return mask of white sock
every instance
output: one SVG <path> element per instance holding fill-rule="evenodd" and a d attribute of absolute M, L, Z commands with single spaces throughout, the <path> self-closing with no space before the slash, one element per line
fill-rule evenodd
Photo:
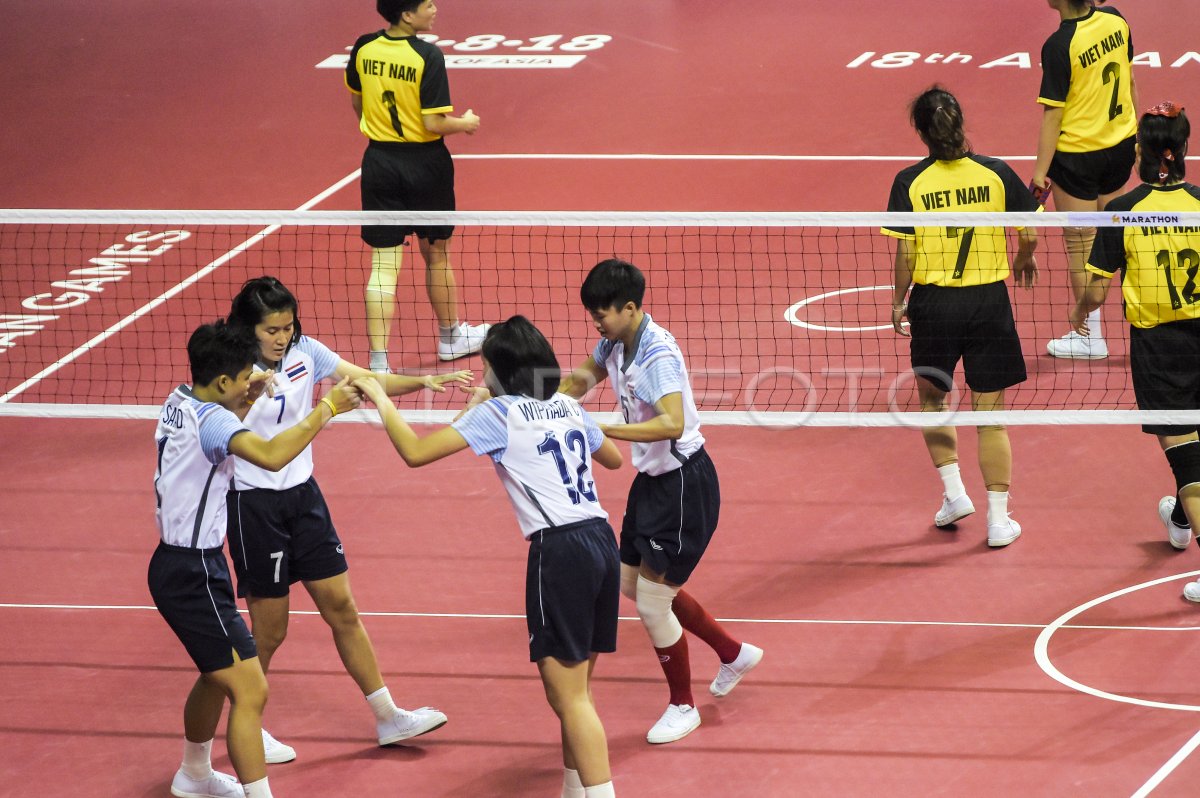
<path fill-rule="evenodd" d="M 561 798 L 585 798 L 585 790 L 577 770 L 564 768 L 564 777 Z"/>
<path fill-rule="evenodd" d="M 585 788 L 585 794 L 586 798 L 615 798 L 615 791 L 612 782 L 610 781 L 603 784 Z"/>
<path fill-rule="evenodd" d="M 272 792 L 268 783 L 268 778 L 265 777 L 257 781 L 250 783 L 243 783 L 243 787 L 246 798 L 273 798 Z"/>
<path fill-rule="evenodd" d="M 459 324 L 455 323 L 448 327 L 438 326 L 441 343 L 451 344 L 456 341 L 460 333 Z"/>
<path fill-rule="evenodd" d="M 372 371 L 381 371 L 385 370 L 389 367 L 388 360 L 388 354 L 387 350 L 369 350 L 369 363 L 368 368 Z"/>
<path fill-rule="evenodd" d="M 391 697 L 388 688 L 385 686 L 365 697 L 365 698 L 378 721 L 384 721 L 388 720 L 395 715 L 398 709 Z"/>
<path fill-rule="evenodd" d="M 962 480 L 958 463 L 953 463 L 936 468 L 944 484 L 944 491 L 946 498 L 952 501 L 958 498 L 966 493 Z"/>
<path fill-rule="evenodd" d="M 988 505 L 988 524 L 1004 523 L 1008 518 L 1008 506 L 1009 494 L 1007 491 L 1003 492 L 987 491 Z"/>
<path fill-rule="evenodd" d="M 212 740 L 201 743 L 189 742 L 185 737 L 184 746 L 184 751 L 181 769 L 189 778 L 200 780 L 208 778 L 213 772 L 211 765 L 211 754 Z"/>
<path fill-rule="evenodd" d="M 1087 322 L 1089 330 L 1088 338 L 1092 339 L 1102 339 L 1103 335 L 1101 321 L 1100 309 L 1096 308 L 1087 315 Z"/>

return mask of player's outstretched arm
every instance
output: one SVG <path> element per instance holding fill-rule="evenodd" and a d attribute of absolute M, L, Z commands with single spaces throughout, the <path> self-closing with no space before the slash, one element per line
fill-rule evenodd
<path fill-rule="evenodd" d="M 655 403 L 657 414 L 652 420 L 631 424 L 601 425 L 601 430 L 609 437 L 625 441 L 646 443 L 664 440 L 678 440 L 685 430 L 682 392 L 674 392 L 664 396 Z"/>
<path fill-rule="evenodd" d="M 563 377 L 557 390 L 579 400 L 598 384 L 607 378 L 607 371 L 590 356 L 585 362 L 568 374 Z"/>
<path fill-rule="evenodd" d="M 603 443 L 592 455 L 592 459 L 607 469 L 615 470 L 621 467 L 623 463 L 623 458 L 621 452 L 612 440 L 605 436 Z"/>
<path fill-rule="evenodd" d="M 356 408 L 361 402 L 358 390 L 349 384 L 348 377 L 344 379 L 327 393 L 310 414 L 295 425 L 268 440 L 250 431 L 238 434 L 231 441 L 229 447 L 231 453 L 255 465 L 270 471 L 279 471 L 289 463 L 310 444 L 326 423 L 336 415 Z"/>
<path fill-rule="evenodd" d="M 349 377 L 352 382 L 364 378 L 372 378 L 379 382 L 388 396 L 400 396 L 423 389 L 427 389 L 436 392 L 445 392 L 447 384 L 452 383 L 469 386 L 473 380 L 473 371 L 463 370 L 444 374 L 416 376 L 375 373 L 344 360 L 340 360 L 335 372 L 339 378 Z"/>
<path fill-rule="evenodd" d="M 396 450 L 409 467 L 419 467 L 446 457 L 467 447 L 467 442 L 459 432 L 450 426 L 444 427 L 422 438 L 416 434 L 403 418 L 376 379 L 364 378 L 353 383 L 376 406 L 381 420 Z"/>

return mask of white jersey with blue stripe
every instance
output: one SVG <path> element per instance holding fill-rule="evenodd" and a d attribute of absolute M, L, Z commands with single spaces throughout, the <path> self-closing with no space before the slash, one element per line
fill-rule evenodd
<path fill-rule="evenodd" d="M 222 547 L 226 534 L 226 514 L 225 499 L 233 472 L 234 459 L 228 450 L 232 437 L 247 430 L 237 416 L 219 404 L 197 400 L 188 386 L 179 386 L 163 404 L 156 430 L 158 459 L 154 482 L 157 502 L 156 519 L 162 541 L 175 546 L 206 549 Z"/>
<path fill-rule="evenodd" d="M 560 393 L 544 401 L 524 396 L 509 395 L 491 399 L 475 407 L 452 425 L 463 437 L 477 455 L 489 454 L 513 505 L 523 535 L 527 539 L 539 530 L 597 518 L 606 520 L 608 516 L 599 503 L 591 472 L 591 454 L 603 444 L 604 436 L 590 416 L 575 399 Z"/>
<path fill-rule="evenodd" d="M 335 373 L 341 358 L 315 339 L 302 335 L 283 357 L 273 378 L 271 396 L 265 390 L 251 408 L 245 419 L 246 426 L 265 439 L 269 439 L 298 423 L 312 412 L 316 383 Z M 243 461 L 236 464 L 233 487 L 239 490 L 253 488 L 284 490 L 304 483 L 313 475 L 311 444 L 279 472 L 272 472 Z M 263 364 L 255 364 L 255 371 L 267 370 Z"/>
<path fill-rule="evenodd" d="M 625 422 L 631 424 L 652 420 L 659 414 L 654 404 L 670 393 L 682 393 L 684 429 L 680 439 L 631 444 L 632 462 L 637 471 L 656 476 L 677 469 L 705 444 L 682 352 L 671 334 L 645 314 L 628 354 L 620 341 L 601 340 L 593 351 L 593 360 L 605 368 L 618 398 Z"/>

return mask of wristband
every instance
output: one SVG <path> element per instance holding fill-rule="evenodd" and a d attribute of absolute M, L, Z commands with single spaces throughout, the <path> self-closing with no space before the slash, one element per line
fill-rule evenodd
<path fill-rule="evenodd" d="M 331 418 L 336 416 L 338 413 L 336 406 L 332 400 L 327 396 L 322 398 L 321 402 L 329 407 L 331 414 Z"/>

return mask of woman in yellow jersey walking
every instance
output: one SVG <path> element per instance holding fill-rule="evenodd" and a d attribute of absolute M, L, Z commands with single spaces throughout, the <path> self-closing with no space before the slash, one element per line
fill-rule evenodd
<path fill-rule="evenodd" d="M 1055 209 L 1062 212 L 1099 211 L 1123 189 L 1133 167 L 1137 96 L 1131 68 L 1133 49 L 1129 26 L 1115 7 L 1100 7 L 1092 0 L 1046 0 L 1062 19 L 1059 28 L 1044 43 L 1041 54 L 1043 73 L 1038 102 L 1044 106 L 1033 179 L 1035 187 L 1052 190 Z M 1050 341 L 1046 347 L 1053 357 L 1076 359 L 1101 359 L 1108 355 L 1097 307 L 1090 316 L 1087 336 L 1071 329 L 1064 337 Z M 1095 234 L 1094 227 L 1068 227 L 1063 230 L 1073 297 L 1078 300 L 1088 280 L 1085 267 Z"/>
<path fill-rule="evenodd" d="M 911 361 L 923 411 L 945 411 L 957 364 L 961 358 L 974 410 L 1003 410 L 1005 389 L 1024 381 L 1027 375 L 1005 283 L 1010 271 L 1003 227 L 884 227 L 882 233 L 897 239 L 892 317 L 895 332 L 911 337 Z M 951 93 L 935 85 L 916 98 L 910 106 L 910 118 L 930 156 L 901 171 L 894 180 L 888 205 L 888 212 L 961 212 L 1036 211 L 1039 206 L 1015 172 L 1001 160 L 973 153 L 965 137 L 962 108 Z M 1000 425 L 979 426 L 979 463 L 988 492 L 988 546 L 1003 547 L 1017 540 L 1022 528 L 1008 516 L 1008 492 L 1011 479 L 1011 449 L 1006 429 Z M 954 426 L 924 427 L 924 441 L 944 484 L 944 500 L 933 521 L 937 527 L 949 527 L 975 510 L 962 482 L 958 464 L 957 437 Z M 1018 284 L 1028 288 L 1036 282 L 1036 230 L 1019 227 L 1018 250 L 1013 265 Z M 908 317 L 910 331 L 901 324 Z M 911 283 L 912 295 L 904 301 Z"/>
<path fill-rule="evenodd" d="M 1130 367 L 1138 408 L 1145 410 L 1200 410 L 1200 295 L 1195 282 L 1200 263 L 1200 227 L 1141 226 L 1101 228 L 1088 262 L 1089 281 L 1069 318 L 1073 329 L 1087 335 L 1089 313 L 1103 303 L 1115 274 L 1123 269 L 1122 290 L 1126 317 L 1130 324 Z M 1186 152 L 1191 126 L 1181 107 L 1166 101 L 1142 115 L 1137 136 L 1137 169 L 1142 185 L 1106 204 L 1105 212 L 1128 213 L 1200 212 L 1200 188 L 1184 181 Z M 1176 493 L 1159 501 L 1159 514 L 1173 547 L 1185 550 L 1193 537 L 1193 522 L 1200 520 L 1200 442 L 1195 424 L 1187 425 L 1143 425 L 1143 431 L 1156 435 L 1175 476 Z M 1200 582 L 1189 583 L 1184 589 L 1185 599 L 1200 603 Z"/>
<path fill-rule="evenodd" d="M 353 46 L 345 76 L 362 132 L 370 140 L 362 161 L 361 190 L 363 211 L 455 211 L 454 164 L 442 138 L 455 133 L 475 134 L 481 121 L 470 109 L 459 117 L 450 116 L 452 106 L 443 52 L 417 35 L 432 30 L 437 11 L 433 0 L 377 0 L 376 7 L 390 27 L 361 36 Z M 365 291 L 370 370 L 380 372 L 389 370 L 387 349 L 395 311 L 395 292 L 402 261 L 402 248 L 411 232 L 416 234 L 426 267 L 426 290 L 439 326 L 438 358 L 446 362 L 479 351 L 488 325 L 469 325 L 459 319 L 456 281 L 446 248 L 454 226 L 371 226 L 362 227 L 362 238 L 372 249 L 372 272 Z"/>

